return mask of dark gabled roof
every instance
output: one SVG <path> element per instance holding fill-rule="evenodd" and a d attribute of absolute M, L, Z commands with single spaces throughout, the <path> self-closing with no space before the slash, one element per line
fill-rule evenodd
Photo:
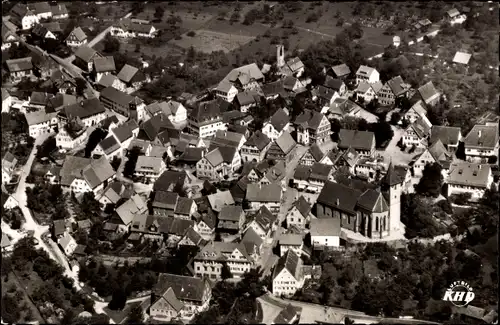
<path fill-rule="evenodd" d="M 195 277 L 191 277 L 164 273 L 160 273 L 158 277 L 157 283 L 153 290 L 153 293 L 158 296 L 162 296 L 169 288 L 172 288 L 174 292 L 176 297 L 181 300 L 197 301 L 201 302 L 203 301 L 204 291 L 207 285 L 206 281 L 203 279 Z"/>
<path fill-rule="evenodd" d="M 243 238 L 242 236 L 241 242 L 247 246 L 247 251 L 251 252 L 251 249 L 255 246 L 259 247 L 263 244 L 263 239 L 257 234 L 253 228 L 249 227 L 244 233 Z"/>
<path fill-rule="evenodd" d="M 54 220 L 53 223 L 53 231 L 55 236 L 63 235 L 65 233 L 66 229 L 66 224 L 65 220 Z"/>
<path fill-rule="evenodd" d="M 312 208 L 311 206 L 303 196 L 302 195 L 293 203 L 293 207 L 296 207 L 299 212 L 300 212 L 302 216 L 307 217 Z"/>
<path fill-rule="evenodd" d="M 134 120 L 130 120 L 112 129 L 113 133 L 120 142 L 123 142 L 127 140 L 133 136 L 133 130 L 137 129 L 139 127 L 136 121 Z"/>
<path fill-rule="evenodd" d="M 30 100 L 30 104 L 39 105 L 47 105 L 49 100 L 49 99 L 54 95 L 43 92 L 41 92 L 35 91 L 31 93 Z"/>
<path fill-rule="evenodd" d="M 30 5 L 33 11 L 37 14 L 46 13 L 51 12 L 51 8 L 48 2 L 35 2 L 37 3 L 30 4 Z"/>
<path fill-rule="evenodd" d="M 187 175 L 186 175 L 185 171 L 172 171 L 168 170 L 163 172 L 154 184 L 153 189 L 155 191 L 166 191 L 170 190 L 170 187 L 172 187 L 178 184 L 184 184 Z"/>
<path fill-rule="evenodd" d="M 265 97 L 267 97 L 280 94 L 284 92 L 285 90 L 283 86 L 283 82 L 280 80 L 277 81 L 265 84 L 261 86 L 262 93 L 263 93 Z"/>
<path fill-rule="evenodd" d="M 400 77 L 399 75 L 387 81 L 387 83 L 391 90 L 395 96 L 398 96 L 409 90 L 409 86 L 407 86 L 404 82 L 401 76 Z"/>
<path fill-rule="evenodd" d="M 80 119 L 84 119 L 91 116 L 103 113 L 105 113 L 105 109 L 99 99 L 95 98 L 83 100 L 78 103 L 71 105 L 63 107 L 65 108 L 58 114 L 61 114 L 68 118 L 75 118 L 79 117 Z"/>
<path fill-rule="evenodd" d="M 277 139 L 276 139 L 275 143 L 284 154 L 288 154 L 290 152 L 295 148 L 296 144 L 289 132 L 283 132 L 283 134 Z"/>
<path fill-rule="evenodd" d="M 293 177 L 293 179 L 298 180 L 308 180 L 310 176 L 311 170 L 312 169 L 308 166 L 304 165 L 299 165 L 295 170 Z"/>
<path fill-rule="evenodd" d="M 243 92 L 239 92 L 236 96 L 237 102 L 242 106 L 248 105 L 250 104 L 259 103 L 260 99 L 258 94 L 254 91 L 245 91 Z"/>
<path fill-rule="evenodd" d="M 177 160 L 189 163 L 195 163 L 202 159 L 203 157 L 203 153 L 205 150 L 204 148 L 200 148 L 186 147 L 184 151 L 178 158 Z"/>
<path fill-rule="evenodd" d="M 341 77 L 350 74 L 351 72 L 350 68 L 345 64 L 342 64 L 334 66 L 331 68 L 337 77 Z"/>
<path fill-rule="evenodd" d="M 341 79 L 330 77 L 332 76 L 326 76 L 323 86 L 334 90 L 338 92 L 344 83 Z"/>
<path fill-rule="evenodd" d="M 116 70 L 116 68 L 113 56 L 107 56 L 105 57 L 99 57 L 94 59 L 94 64 L 96 72 L 111 72 Z"/>
<path fill-rule="evenodd" d="M 130 82 L 135 75 L 139 70 L 138 68 L 125 64 L 118 74 L 117 77 L 122 81 L 126 83 Z"/>
<path fill-rule="evenodd" d="M 270 119 L 270 121 L 269 121 L 276 130 L 276 131 L 281 132 L 285 126 L 289 123 L 290 119 L 289 115 L 282 109 L 280 107 L 273 115 Z"/>
<path fill-rule="evenodd" d="M 299 307 L 293 306 L 290 302 L 285 308 L 281 310 L 281 311 L 275 318 L 273 322 L 273 324 L 290 324 L 293 319 L 302 312 L 302 307 Z"/>
<path fill-rule="evenodd" d="M 253 146 L 257 147 L 258 150 L 263 150 L 271 141 L 268 137 L 259 130 L 258 130 L 245 142 L 244 146 Z"/>
<path fill-rule="evenodd" d="M 281 271 L 285 269 L 289 271 L 291 275 L 295 277 L 296 280 L 300 280 L 298 278 L 300 270 L 301 262 L 300 258 L 293 250 L 289 249 L 278 261 L 273 272 L 273 280 L 281 273 Z"/>
<path fill-rule="evenodd" d="M 213 119 L 217 120 L 222 118 L 222 114 L 224 110 L 222 108 L 219 101 L 215 100 L 204 102 L 200 103 L 197 107 L 192 110 L 190 114 L 191 118 L 193 118 L 200 124 L 204 123 L 209 122 Z"/>
<path fill-rule="evenodd" d="M 430 81 L 417 89 L 420 95 L 426 104 L 436 99 L 440 94 L 436 89 L 433 84 L 432 81 Z"/>
<path fill-rule="evenodd" d="M 177 193 L 164 191 L 156 191 L 152 205 L 154 207 L 163 208 L 168 209 L 175 210 L 176 205 L 179 198 L 179 196 Z"/>
<path fill-rule="evenodd" d="M 351 214 L 355 212 L 356 203 L 362 192 L 358 190 L 354 189 L 338 183 L 327 181 L 320 194 L 316 202 L 327 205 L 346 212 Z"/>
<path fill-rule="evenodd" d="M 105 154 L 109 154 L 119 149 L 121 147 L 120 146 L 114 137 L 110 136 L 101 141 L 99 144 L 99 145 L 104 152 Z"/>
<path fill-rule="evenodd" d="M 65 5 L 66 4 L 56 4 L 58 5 L 51 6 L 52 15 L 54 16 L 67 15 L 68 13 L 67 9 Z"/>
<path fill-rule="evenodd" d="M 209 149 L 209 152 L 213 150 L 218 149 L 222 157 L 223 161 L 224 162 L 231 165 L 235 156 L 238 151 L 236 147 L 231 146 L 219 145 L 211 145 Z"/>
<path fill-rule="evenodd" d="M 228 221 L 239 221 L 244 212 L 241 206 L 224 206 L 221 210 L 218 217 L 219 221 L 221 220 Z"/>
<path fill-rule="evenodd" d="M 315 180 L 320 180 L 327 181 L 333 170 L 333 166 L 319 163 L 314 163 L 311 168 L 310 178 L 314 179 Z"/>
<path fill-rule="evenodd" d="M 268 231 L 276 220 L 277 216 L 273 215 L 266 206 L 262 205 L 255 215 L 254 219 L 261 227 L 264 231 Z"/>
<path fill-rule="evenodd" d="M 397 173 L 392 163 L 390 163 L 386 174 L 383 180 L 383 183 L 389 186 L 398 185 L 396 184 L 401 184 L 404 180 L 399 173 Z"/>
<path fill-rule="evenodd" d="M 435 125 L 437 126 L 432 126 L 431 131 L 430 143 L 432 144 L 439 140 L 445 145 L 458 145 L 459 139 L 460 141 L 460 136 L 461 132 L 460 127 L 439 126 Z"/>
<path fill-rule="evenodd" d="M 497 143 L 498 145 L 499 137 L 499 129 L 498 124 L 492 125 L 482 125 L 476 124 L 467 135 L 464 140 L 465 147 L 486 148 L 494 148 Z"/>
<path fill-rule="evenodd" d="M 101 56 L 96 50 L 95 50 L 87 45 L 79 46 L 75 53 L 75 57 L 80 59 L 87 63 L 91 61 L 94 56 L 102 57 Z"/>
<path fill-rule="evenodd" d="M 374 132 L 343 129 L 339 130 L 339 140 L 338 147 L 344 149 L 351 147 L 357 150 L 371 150 L 373 144 L 375 140 Z"/>
<path fill-rule="evenodd" d="M 166 129 L 175 129 L 172 123 L 168 118 L 168 117 L 163 114 L 158 114 L 146 121 L 141 124 L 140 128 L 149 140 L 152 141 L 158 136 L 160 132 Z"/>
<path fill-rule="evenodd" d="M 192 199 L 187 198 L 183 197 L 179 197 L 177 200 L 177 204 L 176 202 L 174 213 L 179 214 L 185 215 L 189 215 L 194 202 Z"/>
<path fill-rule="evenodd" d="M 316 162 L 320 162 L 320 160 L 324 158 L 326 154 L 317 143 L 315 143 L 309 148 L 309 152 L 315 160 Z"/>
<path fill-rule="evenodd" d="M 14 72 L 25 71 L 33 69 L 33 65 L 32 58 L 30 57 L 24 57 L 26 58 L 21 58 L 9 60 L 6 60 L 6 64 L 8 69 L 10 73 Z"/>
<path fill-rule="evenodd" d="M 294 123 L 299 126 L 303 127 L 305 129 L 317 130 L 320 125 L 320 124 L 324 117 L 324 115 L 319 112 L 307 109 L 306 109 L 295 119 Z"/>
<path fill-rule="evenodd" d="M 68 37 L 71 37 L 69 36 L 74 35 L 77 39 L 77 40 L 81 42 L 82 41 L 86 39 L 87 39 L 87 35 L 84 32 L 81 27 L 77 27 L 72 31 Z"/>
<path fill-rule="evenodd" d="M 367 210 L 374 213 L 381 213 L 389 210 L 388 205 L 381 192 L 371 189 L 367 189 L 358 199 L 357 206 L 358 206 Z"/>

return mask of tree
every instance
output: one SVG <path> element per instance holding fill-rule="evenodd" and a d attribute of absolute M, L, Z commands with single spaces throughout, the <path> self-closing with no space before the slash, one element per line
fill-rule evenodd
<path fill-rule="evenodd" d="M 77 96 L 83 96 L 84 92 L 87 87 L 87 84 L 85 80 L 80 78 L 77 78 L 75 82 L 76 82 L 76 92 Z"/>
<path fill-rule="evenodd" d="M 103 41 L 104 47 L 104 52 L 108 53 L 112 53 L 119 52 L 120 48 L 120 43 L 117 39 L 113 37 L 109 34 L 107 34 Z"/>
<path fill-rule="evenodd" d="M 240 15 L 239 13 L 235 11 L 231 16 L 230 19 L 231 22 L 238 22 L 240 19 Z"/>
<path fill-rule="evenodd" d="M 120 290 L 115 290 L 112 295 L 112 298 L 108 305 L 108 307 L 112 310 L 123 310 L 126 304 L 127 297 L 125 291 L 122 289 L 118 289 Z"/>
<path fill-rule="evenodd" d="M 443 185 L 444 178 L 442 174 L 442 168 L 440 164 L 435 162 L 431 164 L 427 164 L 424 168 L 421 179 L 416 188 L 417 193 L 426 196 L 437 197 L 441 194 L 441 190 Z"/>
<path fill-rule="evenodd" d="M 154 16 L 157 20 L 161 20 L 163 18 L 165 10 L 164 9 L 161 5 L 160 5 L 156 7 L 155 10 Z"/>
<path fill-rule="evenodd" d="M 111 162 L 110 163 L 113 168 L 114 171 L 117 171 L 121 163 L 121 158 L 117 157 L 119 156 L 114 156 Z"/>
<path fill-rule="evenodd" d="M 376 123 L 371 123 L 368 127 L 369 131 L 373 132 L 375 136 L 376 144 L 377 148 L 382 146 L 393 138 L 394 134 L 394 132 L 390 124 L 385 121 L 380 121 Z"/>
<path fill-rule="evenodd" d="M 144 319 L 143 309 L 142 308 L 140 304 L 131 309 L 126 322 L 128 324 L 142 324 Z"/>
<path fill-rule="evenodd" d="M 221 276 L 222 280 L 226 280 L 227 279 L 232 278 L 232 274 L 228 265 L 223 263 L 221 271 Z"/>
<path fill-rule="evenodd" d="M 415 194 L 403 194 L 401 197 L 401 220 L 405 225 L 405 236 L 410 239 L 417 237 L 431 238 L 444 232 L 444 228 L 436 222 L 433 216 L 432 207 L 425 201 L 420 198 Z"/>
<path fill-rule="evenodd" d="M 401 121 L 402 117 L 400 113 L 396 112 L 394 112 L 391 116 L 391 123 L 392 125 L 396 125 Z"/>
<path fill-rule="evenodd" d="M 87 141 L 87 143 L 85 149 L 85 157 L 89 159 L 92 152 L 102 140 L 106 137 L 107 133 L 107 132 L 100 128 L 97 128 L 96 130 L 91 133 Z"/>
<path fill-rule="evenodd" d="M 134 175 L 137 162 L 138 158 L 141 153 L 141 151 L 140 147 L 134 147 L 129 151 L 127 155 L 128 159 L 126 163 L 125 164 L 123 172 L 124 176 L 128 177 L 132 177 Z"/>

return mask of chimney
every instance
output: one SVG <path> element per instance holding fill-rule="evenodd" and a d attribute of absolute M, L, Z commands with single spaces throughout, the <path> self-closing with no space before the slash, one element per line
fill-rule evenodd
<path fill-rule="evenodd" d="M 84 102 L 82 101 L 80 101 L 80 105 L 83 107 L 84 106 Z"/>
<path fill-rule="evenodd" d="M 339 206 L 340 205 L 340 201 L 338 197 L 336 200 L 336 205 Z"/>

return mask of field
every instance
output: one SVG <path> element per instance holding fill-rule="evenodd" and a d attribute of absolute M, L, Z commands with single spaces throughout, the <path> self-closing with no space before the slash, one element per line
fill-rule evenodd
<path fill-rule="evenodd" d="M 181 40 L 172 40 L 171 43 L 186 49 L 192 46 L 197 50 L 208 53 L 221 50 L 227 53 L 237 48 L 238 48 L 254 39 L 254 37 L 216 32 L 207 30 L 197 30 L 194 37 L 183 35 Z"/>

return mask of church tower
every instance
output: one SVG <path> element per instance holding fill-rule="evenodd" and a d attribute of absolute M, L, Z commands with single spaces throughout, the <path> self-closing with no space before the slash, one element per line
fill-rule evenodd
<path fill-rule="evenodd" d="M 284 45 L 280 44 L 278 45 L 277 46 L 277 63 L 276 63 L 278 68 L 280 68 L 284 66 L 285 64 L 284 55 L 285 57 L 284 49 Z"/>
<path fill-rule="evenodd" d="M 403 188 L 403 180 L 401 176 L 397 174 L 391 161 L 389 166 L 382 185 L 384 190 L 387 194 L 389 206 L 389 221 L 390 231 L 397 231 L 400 229 L 401 201 L 401 196 Z"/>

